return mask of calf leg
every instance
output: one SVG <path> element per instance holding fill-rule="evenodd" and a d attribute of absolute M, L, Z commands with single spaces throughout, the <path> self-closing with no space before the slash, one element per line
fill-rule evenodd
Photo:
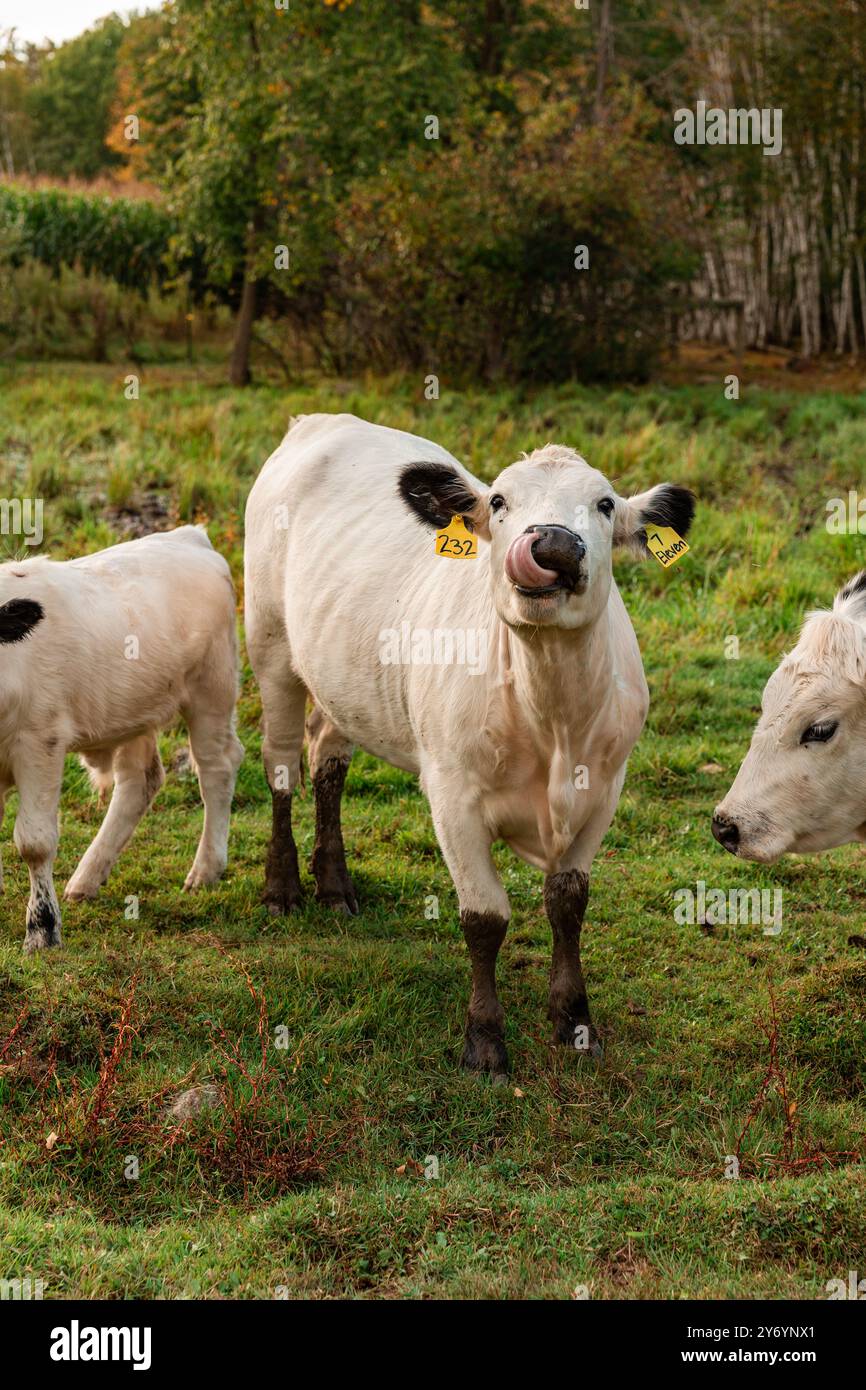
<path fill-rule="evenodd" d="M 0 828 L 2 826 L 5 810 L 5 799 L 9 788 L 6 782 L 0 780 Z M 3 874 L 2 857 L 0 857 L 0 891 L 2 893 L 4 885 Z"/>
<path fill-rule="evenodd" d="M 511 909 L 491 857 L 492 837 L 483 820 L 480 807 L 467 799 L 461 788 L 462 774 L 451 777 L 424 776 L 437 836 L 458 895 L 461 925 L 469 952 L 472 970 L 471 991 L 466 1021 L 461 1065 L 467 1070 L 490 1073 L 495 1081 L 506 1080 L 509 1065 L 504 1036 L 504 1013 L 496 991 L 495 971 L 497 956 L 505 936 Z"/>
<path fill-rule="evenodd" d="M 203 885 L 217 882 L 226 868 L 230 814 L 237 771 L 243 759 L 243 747 L 235 734 L 233 710 L 216 713 L 191 709 L 184 711 L 205 812 L 203 829 L 193 864 L 185 880 L 184 889 L 189 891 Z"/>
<path fill-rule="evenodd" d="M 308 753 L 316 807 L 316 837 L 311 866 L 317 885 L 316 898 L 339 911 L 357 915 L 358 905 L 355 890 L 347 868 L 341 823 L 341 802 L 343 787 L 354 747 L 318 708 L 314 707 L 307 721 Z"/>
<path fill-rule="evenodd" d="M 114 786 L 114 772 L 113 767 L 114 749 L 106 749 L 79 755 L 80 761 L 85 768 L 92 786 L 97 794 L 97 798 L 99 806 L 105 806 Z"/>
<path fill-rule="evenodd" d="M 164 781 L 165 775 L 158 751 L 155 734 L 142 735 L 119 746 L 113 755 L 114 788 L 108 810 L 97 834 L 76 869 L 65 890 L 65 899 L 73 901 L 95 897 L 106 880 L 117 858 L 128 842 Z"/>
<path fill-rule="evenodd" d="M 553 1042 L 590 1053 L 599 1061 L 603 1054 L 603 1048 L 590 1017 L 580 955 L 580 936 L 588 899 L 590 866 L 614 815 L 625 774 L 624 764 L 612 780 L 607 795 L 590 817 L 561 863 L 561 871 L 547 876 L 544 885 L 544 903 L 552 931 L 553 943 L 549 990 L 548 1016 L 553 1023 Z"/>
<path fill-rule="evenodd" d="M 31 954 L 38 950 L 61 945 L 61 915 L 53 881 L 53 867 L 59 838 L 58 811 L 63 769 L 63 757 L 55 755 L 47 759 L 29 740 L 22 740 L 14 772 L 19 794 L 19 804 L 14 831 L 14 841 L 29 870 L 30 892 L 26 916 L 25 953 Z"/>
<path fill-rule="evenodd" d="M 293 834 L 291 816 L 293 791 L 300 777 L 300 763 L 304 736 L 305 686 L 290 672 L 259 667 L 257 673 L 262 696 L 264 720 L 263 761 L 272 796 L 272 833 L 267 859 L 263 900 L 272 915 L 288 913 L 299 903 L 302 895 L 297 850 Z"/>
<path fill-rule="evenodd" d="M 580 956 L 580 935 L 588 899 L 589 875 L 576 869 L 545 876 L 544 904 L 551 925 L 553 942 L 549 989 L 548 1016 L 553 1023 L 553 1042 L 601 1056 L 601 1045 L 591 1022 Z"/>

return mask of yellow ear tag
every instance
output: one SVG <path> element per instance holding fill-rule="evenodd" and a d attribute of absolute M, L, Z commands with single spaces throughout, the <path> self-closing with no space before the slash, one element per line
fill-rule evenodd
<path fill-rule="evenodd" d="M 647 547 L 663 567 L 667 568 L 673 564 L 690 549 L 686 541 L 682 538 L 670 527 L 657 527 L 654 531 L 647 531 Z"/>
<path fill-rule="evenodd" d="M 436 536 L 435 549 L 436 554 L 448 558 L 468 559 L 477 557 L 477 540 L 475 535 L 468 530 L 461 516 L 455 514 L 447 527 L 437 532 Z"/>

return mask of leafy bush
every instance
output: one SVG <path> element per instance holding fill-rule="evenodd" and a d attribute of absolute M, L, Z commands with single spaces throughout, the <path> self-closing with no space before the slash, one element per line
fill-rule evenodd
<path fill-rule="evenodd" d="M 39 357 L 62 355 L 108 361 L 112 342 L 119 339 L 127 356 L 150 355 L 142 336 L 187 345 L 191 335 L 190 305 L 202 307 L 196 315 L 197 330 L 209 332 L 214 328 L 216 300 L 206 287 L 199 262 L 178 262 L 173 255 L 174 222 L 162 207 L 143 198 L 113 197 L 100 193 L 0 184 L 0 353 Z"/>
<path fill-rule="evenodd" d="M 182 291 L 163 291 L 153 288 L 145 293 L 120 285 L 106 277 L 63 266 L 54 271 L 37 260 L 21 259 L 13 270 L 8 269 L 8 260 L 0 251 L 0 358 L 16 355 L 34 359 L 58 357 L 103 361 L 119 357 L 136 361 L 150 360 L 155 355 L 176 358 L 189 349 L 191 324 L 187 323 L 187 299 Z M 196 346 L 225 331 L 221 320 L 225 313 L 207 302 L 195 316 L 194 333 Z"/>
<path fill-rule="evenodd" d="M 665 341 L 665 311 L 672 285 L 693 273 L 693 258 L 685 240 L 677 190 L 660 153 L 637 138 L 633 120 L 580 131 L 549 112 L 534 126 L 529 123 L 518 147 L 505 127 L 477 146 L 468 135 L 449 148 L 412 151 L 401 166 L 356 187 L 337 217 L 340 251 L 331 302 L 331 340 L 340 366 L 401 362 L 454 376 L 560 379 L 645 378 Z M 588 268 L 575 269 L 575 248 L 587 247 Z"/>

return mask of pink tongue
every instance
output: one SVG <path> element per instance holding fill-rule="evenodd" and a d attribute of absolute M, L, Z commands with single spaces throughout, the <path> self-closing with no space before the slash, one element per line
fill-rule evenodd
<path fill-rule="evenodd" d="M 552 585 L 558 578 L 557 572 L 539 566 L 532 555 L 531 548 L 537 537 L 531 533 L 524 533 L 517 537 L 510 546 L 505 558 L 505 571 L 509 580 L 523 588 L 542 588 Z"/>

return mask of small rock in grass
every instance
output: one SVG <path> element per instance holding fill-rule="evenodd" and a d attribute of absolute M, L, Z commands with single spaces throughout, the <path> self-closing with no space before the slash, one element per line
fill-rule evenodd
<path fill-rule="evenodd" d="M 220 1089 L 217 1085 L 208 1083 L 193 1087 L 179 1094 L 171 1104 L 168 1111 L 169 1115 L 176 1120 L 183 1121 L 191 1119 L 202 1110 L 216 1108 L 222 1105 L 222 1097 Z"/>

